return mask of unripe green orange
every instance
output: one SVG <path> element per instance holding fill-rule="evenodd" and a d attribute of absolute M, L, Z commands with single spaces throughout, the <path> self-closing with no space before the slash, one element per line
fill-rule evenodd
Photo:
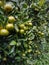
<path fill-rule="evenodd" d="M 27 31 L 28 29 L 28 27 L 24 26 L 24 30 Z"/>
<path fill-rule="evenodd" d="M 3 61 L 6 61 L 7 59 L 8 58 L 3 58 Z"/>
<path fill-rule="evenodd" d="M 22 56 L 26 56 L 25 52 L 24 54 L 23 52 Z"/>
<path fill-rule="evenodd" d="M 8 12 L 12 11 L 13 8 L 11 4 L 6 4 L 4 5 L 4 9 L 7 13 Z"/>
<path fill-rule="evenodd" d="M 31 26 L 32 26 L 32 22 L 29 22 L 28 25 Z"/>
<path fill-rule="evenodd" d="M 29 22 L 25 23 L 25 25 L 30 26 L 32 26 L 32 22 Z"/>
<path fill-rule="evenodd" d="M 0 0 L 0 6 L 4 5 L 3 4 L 2 0 L 1 2 Z"/>
<path fill-rule="evenodd" d="M 25 26 L 24 24 L 20 24 L 19 27 L 23 29 Z"/>
<path fill-rule="evenodd" d="M 6 29 L 1 29 L 0 32 L 1 37 L 2 36 L 6 36 L 9 35 L 9 31 Z"/>
<path fill-rule="evenodd" d="M 8 18 L 8 22 L 13 23 L 15 22 L 15 20 L 14 16 L 9 16 Z"/>
<path fill-rule="evenodd" d="M 42 36 L 44 35 L 44 33 L 39 31 L 38 34 Z"/>
<path fill-rule="evenodd" d="M 8 23 L 6 26 L 6 29 L 9 30 L 13 30 L 14 29 L 14 25 L 12 23 Z"/>
<path fill-rule="evenodd" d="M 32 50 L 33 49 L 29 49 L 28 52 L 30 53 Z"/>
<path fill-rule="evenodd" d="M 24 34 L 24 30 L 22 28 L 20 31 L 21 34 Z"/>

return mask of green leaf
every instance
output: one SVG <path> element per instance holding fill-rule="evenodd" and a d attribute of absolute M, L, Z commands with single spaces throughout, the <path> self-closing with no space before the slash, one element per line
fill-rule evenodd
<path fill-rule="evenodd" d="M 23 6 L 23 8 L 27 8 L 27 3 L 24 3 Z"/>
<path fill-rule="evenodd" d="M 20 61 L 21 58 L 17 56 L 15 59 L 18 61 Z"/>
<path fill-rule="evenodd" d="M 45 0 L 40 0 L 38 3 L 39 6 L 43 6 L 45 2 Z"/>
<path fill-rule="evenodd" d="M 10 43 L 10 45 L 16 45 L 17 44 L 16 41 L 12 40 Z"/>
<path fill-rule="evenodd" d="M 17 24 L 15 24 L 15 28 L 16 32 L 19 32 L 19 28 L 18 28 Z"/>
<path fill-rule="evenodd" d="M 14 52 L 15 48 L 15 46 L 13 46 L 10 51 L 9 54 L 12 54 Z"/>

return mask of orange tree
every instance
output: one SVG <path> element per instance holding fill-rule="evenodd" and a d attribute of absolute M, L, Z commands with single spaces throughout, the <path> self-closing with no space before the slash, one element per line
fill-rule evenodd
<path fill-rule="evenodd" d="M 24 65 L 49 65 L 49 18 L 48 18 L 49 16 L 48 5 L 46 5 L 46 1 L 44 0 L 0 0 L 0 63 L 1 63 L 0 65 L 21 65 L 19 64 Z"/>

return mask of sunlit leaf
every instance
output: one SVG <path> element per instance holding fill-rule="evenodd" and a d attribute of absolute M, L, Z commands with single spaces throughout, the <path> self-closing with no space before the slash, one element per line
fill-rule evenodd
<path fill-rule="evenodd" d="M 12 40 L 10 43 L 11 46 L 14 45 L 18 44 L 15 42 L 17 41 Z"/>

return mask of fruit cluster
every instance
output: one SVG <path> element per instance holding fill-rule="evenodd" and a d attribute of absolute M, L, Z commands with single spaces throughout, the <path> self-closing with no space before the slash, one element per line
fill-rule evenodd
<path fill-rule="evenodd" d="M 6 25 L 3 27 L 5 28 L 1 27 L 0 28 L 3 28 L 1 29 L 0 30 L 0 35 L 3 36 L 8 36 L 9 35 L 9 31 L 15 30 L 14 29 L 14 24 L 16 21 L 15 17 L 11 15 L 6 18 L 8 18 L 7 22 L 8 21 Z M 24 34 L 25 31 L 29 29 L 29 27 L 32 27 L 32 24 L 29 20 L 29 22 L 24 25 L 25 24 L 19 24 L 19 26 L 18 26 L 20 30 L 18 31 L 22 34 Z M 3 8 L 5 12 L 9 13 L 9 11 L 10 13 L 13 9 L 12 5 L 8 3 L 9 4 L 5 4 L 3 7 L 5 8 Z M 0 2 L 1 6 L 3 3 L 1 0 Z M 16 9 L 16 8 L 15 7 L 15 9 Z"/>
<path fill-rule="evenodd" d="M 14 23 L 15 19 L 13 16 L 9 16 L 8 18 L 8 22 L 5 27 L 6 28 L 0 27 L 3 29 L 0 29 L 0 35 L 5 36 L 9 35 L 9 30 L 13 30 L 14 28 L 13 21 Z"/>
<path fill-rule="evenodd" d="M 34 62 L 34 60 L 39 59 L 43 57 L 42 54 L 46 52 L 44 51 L 46 50 L 47 53 L 48 52 L 47 48 L 45 49 L 45 48 L 47 44 L 48 42 L 49 44 L 49 37 L 48 39 L 49 35 L 49 29 L 48 27 L 49 25 L 47 21 L 49 20 L 47 17 L 47 16 L 46 12 L 45 14 L 46 8 L 45 6 L 47 5 L 44 5 L 44 0 L 43 1 L 43 2 L 39 1 L 41 2 L 37 2 L 40 0 L 36 1 L 38 0 L 24 0 L 24 3 L 23 0 L 10 0 L 12 1 L 8 0 L 0 0 L 0 53 L 1 65 L 10 65 L 8 64 L 13 65 L 17 65 L 15 64 L 20 65 L 20 64 L 25 65 L 32 65 L 27 61 L 33 60 L 33 64 Z M 44 65 L 43 62 L 42 64 Z M 35 64 L 38 65 L 40 64 Z"/>
<path fill-rule="evenodd" d="M 9 16 L 6 18 L 8 18 L 7 22 L 8 21 L 6 25 L 3 27 L 2 25 L 0 28 L 0 35 L 3 36 L 8 36 L 9 34 L 9 30 L 13 30 L 14 28 L 14 24 L 13 24 L 15 21 L 15 17 L 13 16 Z M 4 2 L 0 1 L 0 4 L 2 8 L 3 8 L 5 12 L 9 12 L 12 11 L 13 8 L 11 4 L 6 4 L 2 5 L 3 3 Z"/>

